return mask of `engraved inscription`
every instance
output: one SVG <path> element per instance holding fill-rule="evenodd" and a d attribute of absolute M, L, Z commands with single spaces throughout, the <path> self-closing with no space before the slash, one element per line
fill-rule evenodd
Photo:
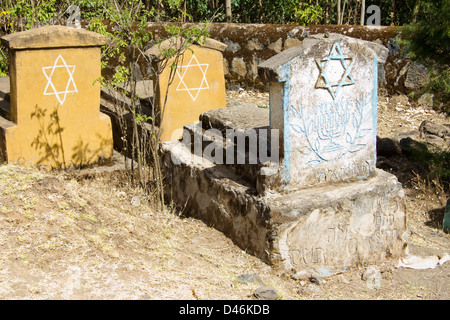
<path fill-rule="evenodd" d="M 348 222 L 333 222 L 323 230 L 323 236 L 319 236 L 307 226 L 296 231 L 304 237 L 306 236 L 314 245 L 298 247 L 292 248 L 289 254 L 293 265 L 297 267 L 312 265 L 327 265 L 339 263 L 343 260 L 350 260 L 357 259 L 360 254 L 365 254 L 368 252 L 376 252 L 383 247 L 383 253 L 386 248 L 390 248 L 395 245 L 395 241 L 399 239 L 398 232 L 395 227 L 395 212 L 399 205 L 393 198 L 389 197 L 385 194 L 374 202 L 373 210 L 362 216 L 354 219 L 359 219 L 358 230 Z M 367 222 L 366 228 L 367 234 L 361 232 L 361 224 Z M 324 224 L 327 223 L 325 219 Z"/>
<path fill-rule="evenodd" d="M 366 161 L 358 164 L 358 162 L 352 163 L 347 166 L 343 166 L 336 169 L 328 169 L 321 171 L 317 172 L 317 182 L 333 182 L 345 180 L 346 177 L 355 177 L 361 179 L 368 177 L 371 173 L 372 169 L 370 164 Z"/>
<path fill-rule="evenodd" d="M 300 265 L 305 264 L 303 265 L 314 264 L 321 264 L 326 262 L 325 251 L 323 248 L 307 248 L 305 247 L 300 249 L 291 251 L 290 255 L 294 265 Z"/>

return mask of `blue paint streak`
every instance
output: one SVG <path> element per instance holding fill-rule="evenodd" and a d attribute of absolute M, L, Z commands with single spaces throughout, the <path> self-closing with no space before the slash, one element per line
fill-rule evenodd
<path fill-rule="evenodd" d="M 288 184 L 290 180 L 290 150 L 291 152 L 290 143 L 290 123 L 289 119 L 290 107 L 290 87 L 291 73 L 290 62 L 285 65 L 282 68 L 283 79 L 287 79 L 284 85 L 282 104 L 283 110 L 283 123 L 284 155 L 284 159 L 282 177 L 282 181 L 284 185 Z"/>
<path fill-rule="evenodd" d="M 372 103 L 373 125 L 374 143 L 374 156 L 373 163 L 374 167 L 376 165 L 377 157 L 376 143 L 377 135 L 377 112 L 378 90 L 378 62 L 376 57 L 374 54 L 373 69 L 373 82 Z"/>

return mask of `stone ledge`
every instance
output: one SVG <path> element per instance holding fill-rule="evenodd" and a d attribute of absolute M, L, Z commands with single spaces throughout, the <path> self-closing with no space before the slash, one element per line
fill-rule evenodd
<path fill-rule="evenodd" d="M 406 226 L 406 209 L 403 190 L 396 177 L 382 170 L 377 169 L 375 176 L 367 179 L 349 184 L 344 183 L 340 184 L 294 191 L 286 195 L 268 194 L 264 199 L 269 205 L 271 210 L 273 247 L 271 261 L 288 270 L 314 270 L 322 276 L 340 272 L 364 263 L 368 264 L 403 255 L 406 244 L 407 231 Z"/>

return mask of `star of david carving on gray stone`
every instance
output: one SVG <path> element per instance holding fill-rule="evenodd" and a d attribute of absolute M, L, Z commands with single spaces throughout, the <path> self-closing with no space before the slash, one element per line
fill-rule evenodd
<path fill-rule="evenodd" d="M 335 42 L 328 56 L 316 62 L 319 68 L 320 72 L 315 88 L 327 89 L 334 100 L 343 86 L 351 85 L 355 83 L 353 77 L 350 73 L 354 64 L 353 58 L 343 54 L 338 42 Z"/>

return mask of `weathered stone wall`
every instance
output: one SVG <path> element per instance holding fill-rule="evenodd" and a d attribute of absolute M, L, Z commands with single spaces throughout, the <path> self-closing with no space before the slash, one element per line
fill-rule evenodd
<path fill-rule="evenodd" d="M 384 68 L 380 68 L 380 87 L 391 93 L 408 93 L 412 90 L 417 89 L 417 85 L 423 85 L 423 81 L 416 80 L 415 72 L 420 69 L 408 59 L 402 56 L 398 46 L 394 41 L 398 28 L 382 26 L 376 27 L 341 25 L 313 26 L 304 27 L 292 24 L 283 25 L 261 24 L 214 23 L 209 26 L 209 31 L 212 38 L 227 44 L 224 54 L 224 66 L 227 88 L 235 85 L 245 88 L 255 88 L 267 91 L 266 85 L 258 78 L 257 66 L 264 61 L 284 50 L 301 44 L 304 38 L 310 35 L 325 33 L 336 33 L 381 44 L 389 49 L 389 56 L 385 64 Z M 168 36 L 162 23 L 150 23 L 148 27 L 157 40 Z M 423 78 L 424 73 L 420 71 L 418 77 Z M 186 27 L 191 25 L 186 23 Z"/>
<path fill-rule="evenodd" d="M 223 53 L 225 77 L 227 88 L 236 88 L 268 90 L 267 85 L 262 82 L 257 73 L 257 66 L 266 60 L 284 50 L 299 45 L 308 36 L 318 34 L 335 33 L 384 45 L 389 50 L 389 54 L 384 65 L 379 66 L 379 85 L 380 93 L 392 95 L 401 94 L 408 94 L 414 91 L 421 91 L 428 79 L 428 70 L 421 65 L 411 61 L 400 49 L 399 45 L 394 39 L 399 36 L 399 27 L 380 26 L 325 25 L 313 26 L 302 26 L 291 24 L 283 25 L 261 24 L 211 23 L 208 28 L 212 38 L 228 45 Z M 168 38 L 168 35 L 164 28 L 167 23 L 148 23 L 148 31 L 152 33 L 152 39 L 147 45 L 147 49 L 153 46 L 157 40 Z M 144 58 L 140 58 L 138 65 L 138 79 L 150 79 L 150 70 Z M 112 61 L 112 68 L 103 70 L 105 76 L 111 76 L 114 72 L 114 65 L 120 63 Z M 189 28 L 192 24 L 187 23 L 182 25 Z"/>

